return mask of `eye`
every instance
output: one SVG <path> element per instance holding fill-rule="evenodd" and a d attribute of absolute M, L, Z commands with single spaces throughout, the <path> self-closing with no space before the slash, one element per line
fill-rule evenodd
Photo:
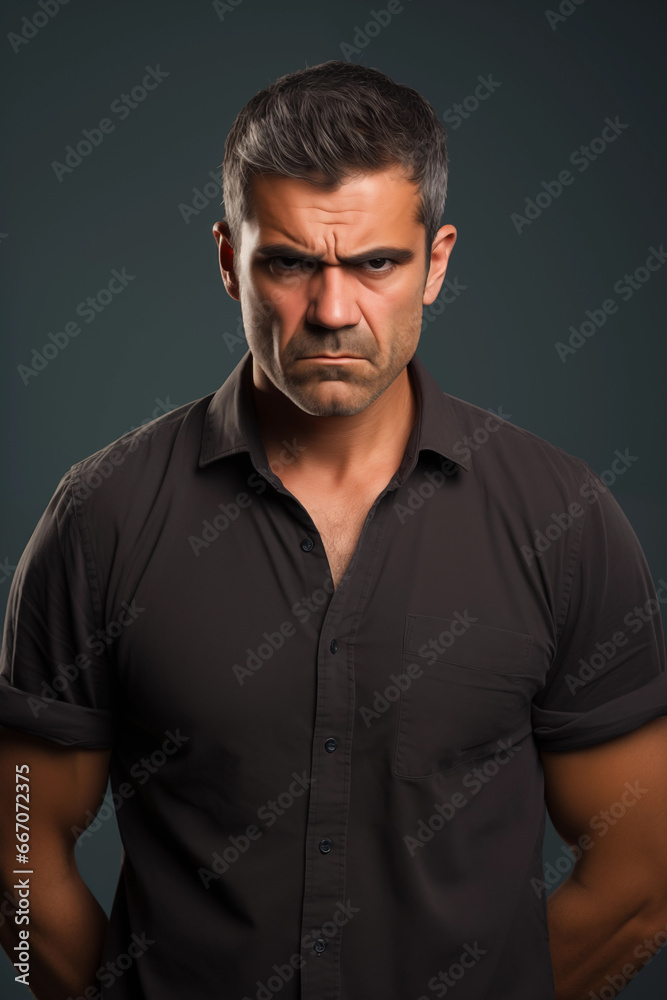
<path fill-rule="evenodd" d="M 267 261 L 271 268 L 279 272 L 309 272 L 317 268 L 317 261 L 307 259 L 281 255 L 268 257 Z M 396 262 L 388 258 L 379 257 L 363 261 L 360 266 L 364 269 L 373 273 L 388 273 L 396 267 Z"/>
<path fill-rule="evenodd" d="M 270 265 L 280 271 L 284 271 L 295 272 L 304 269 L 309 270 L 313 268 L 313 263 L 300 258 L 285 256 L 274 256 L 269 258 Z"/>
<path fill-rule="evenodd" d="M 389 267 L 385 267 L 381 268 L 373 266 L 370 268 L 372 271 L 381 273 L 391 271 L 395 266 L 395 262 L 388 258 L 374 258 L 364 262 L 364 263 L 369 265 L 384 264 L 389 264 Z"/>

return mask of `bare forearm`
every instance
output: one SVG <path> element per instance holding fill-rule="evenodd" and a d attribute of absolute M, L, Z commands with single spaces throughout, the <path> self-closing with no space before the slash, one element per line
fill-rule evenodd
<path fill-rule="evenodd" d="M 667 909 L 661 914 L 638 908 L 624 907 L 601 893 L 597 894 L 570 878 L 548 898 L 548 921 L 556 1000 L 582 1000 L 612 987 L 617 994 L 635 977 L 657 952 L 667 938 Z"/>
<path fill-rule="evenodd" d="M 29 918 L 31 922 L 18 925 L 10 915 L 0 929 L 0 943 L 13 963 L 17 960 L 16 944 L 20 943 L 19 929 L 29 930 L 29 988 L 37 1000 L 65 1000 L 69 997 L 82 996 L 87 988 L 99 985 L 94 975 L 99 965 L 108 922 L 104 912 L 76 870 L 66 878 L 46 884 L 35 874 L 32 878 Z M 16 895 L 10 881 L 7 887 L 10 894 Z"/>

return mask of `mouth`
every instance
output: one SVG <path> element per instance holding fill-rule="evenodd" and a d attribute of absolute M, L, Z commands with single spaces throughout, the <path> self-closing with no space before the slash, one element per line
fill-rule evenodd
<path fill-rule="evenodd" d="M 342 355 L 320 354 L 321 355 L 308 356 L 302 359 L 305 360 L 338 361 L 361 360 L 366 360 L 360 356 L 341 354 Z"/>

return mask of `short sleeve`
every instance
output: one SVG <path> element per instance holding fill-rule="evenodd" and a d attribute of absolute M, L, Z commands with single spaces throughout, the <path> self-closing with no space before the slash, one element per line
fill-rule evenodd
<path fill-rule="evenodd" d="M 667 670 L 660 606 L 667 601 L 667 585 L 661 580 L 656 591 L 640 542 L 618 502 L 587 465 L 587 477 L 580 490 L 585 511 L 579 546 L 569 578 L 563 582 L 571 585 L 567 609 L 545 685 L 534 697 L 532 705 L 533 735 L 539 750 L 568 750 L 595 744 L 634 730 L 655 717 L 667 714 Z"/>
<path fill-rule="evenodd" d="M 71 469 L 61 480 L 19 560 L 10 588 L 0 655 L 0 725 L 63 744 L 99 749 L 113 745 L 114 703 L 109 656 L 105 645 L 96 634 L 102 626 L 92 548 L 82 529 L 81 502 L 72 495 Z"/>

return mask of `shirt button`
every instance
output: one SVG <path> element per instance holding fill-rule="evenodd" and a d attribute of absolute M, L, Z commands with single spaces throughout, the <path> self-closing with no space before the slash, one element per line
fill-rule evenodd
<path fill-rule="evenodd" d="M 317 955 L 323 953 L 327 945 L 326 939 L 319 938 L 315 940 L 313 947 Z"/>
<path fill-rule="evenodd" d="M 302 550 L 306 551 L 310 551 L 314 546 L 314 542 L 309 536 L 301 540 L 301 546 Z"/>
<path fill-rule="evenodd" d="M 325 741 L 324 746 L 327 752 L 331 753 L 336 750 L 338 744 L 335 738 L 329 738 Z"/>
<path fill-rule="evenodd" d="M 336 639 L 332 639 L 330 643 L 330 647 L 329 647 L 332 654 L 334 654 L 337 652 L 338 646 Z"/>
<path fill-rule="evenodd" d="M 331 840 L 327 839 L 322 839 L 319 844 L 319 850 L 324 854 L 328 853 L 332 850 L 333 844 Z"/>

